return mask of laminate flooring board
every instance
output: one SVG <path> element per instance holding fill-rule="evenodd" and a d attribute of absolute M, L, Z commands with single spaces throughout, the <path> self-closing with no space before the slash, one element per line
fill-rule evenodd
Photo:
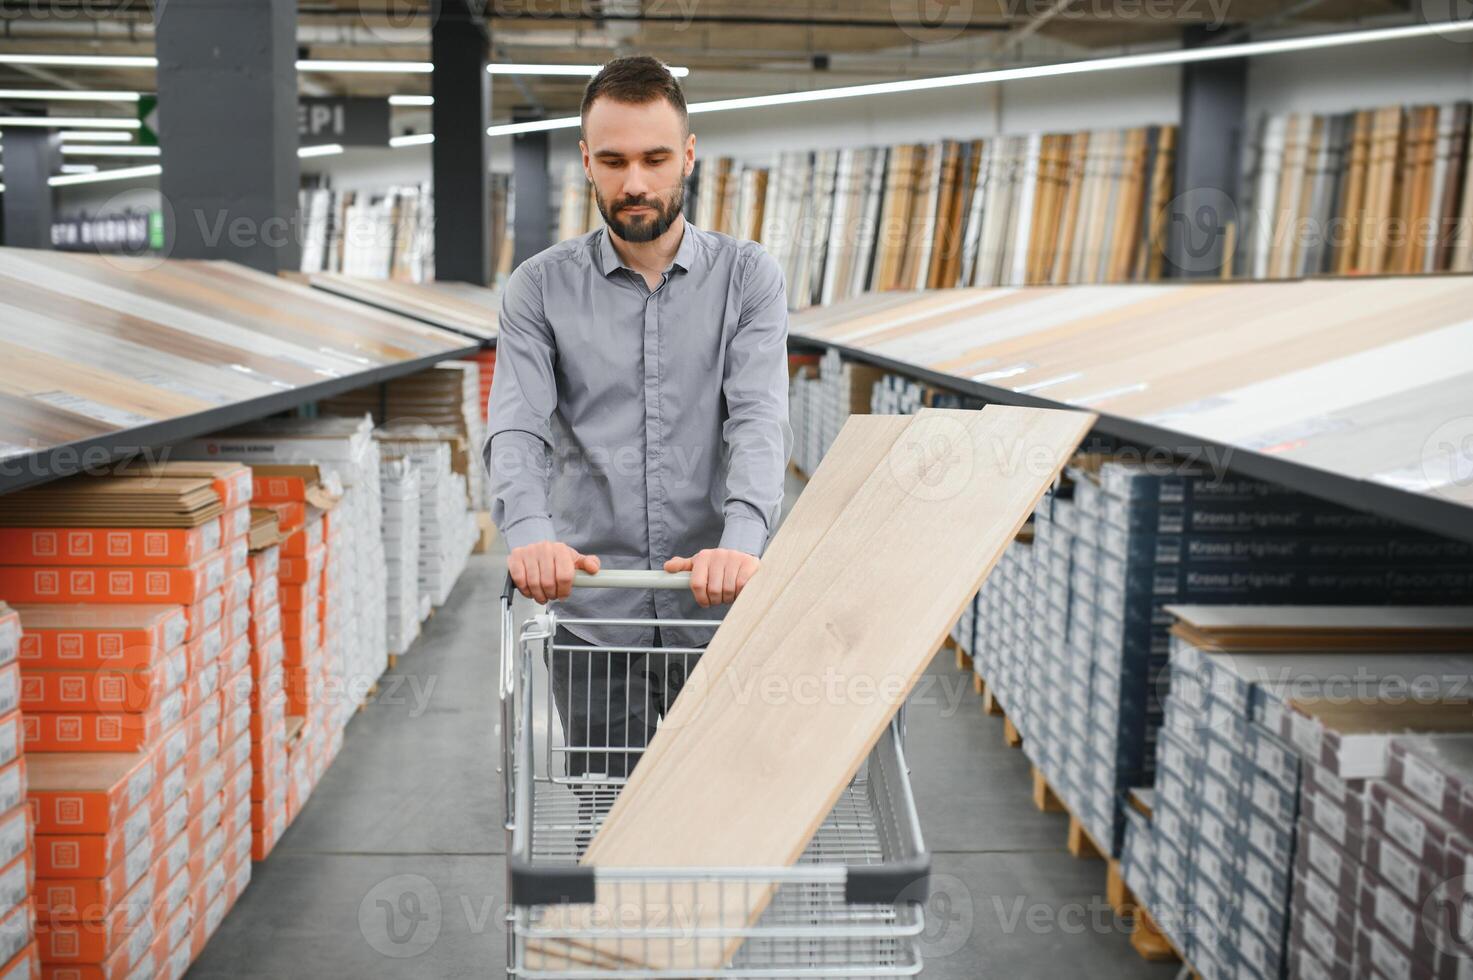
<path fill-rule="evenodd" d="M 496 338 L 496 318 L 494 313 L 488 317 L 488 306 L 462 297 L 447 290 L 436 289 L 434 285 L 356 278 L 334 273 L 320 273 L 309 277 L 312 286 L 343 297 L 383 307 L 404 316 L 426 321 L 444 329 L 483 339 Z"/>
<path fill-rule="evenodd" d="M 727 623 L 755 620 L 730 657 L 698 664 L 673 712 L 651 742 L 667 744 L 645 759 L 614 805 L 583 861 L 596 867 L 649 866 L 791 866 L 884 729 L 958 615 L 1093 422 L 1091 414 L 991 406 L 977 412 L 926 409 L 912 418 L 772 601 L 734 604 Z M 705 925 L 745 925 L 757 920 L 772 890 L 704 884 L 672 899 L 670 908 L 618 909 L 649 917 L 673 913 Z M 673 969 L 717 967 L 736 951 L 678 940 L 639 951 L 645 966 Z M 604 878 L 596 905 L 550 909 L 549 920 L 575 923 L 611 910 L 620 898 Z M 838 693 L 812 702 L 797 695 L 803 685 L 827 676 L 839 679 Z M 628 959 L 630 954 L 611 943 L 591 946 L 603 957 Z M 794 511 L 780 529 L 773 546 L 804 519 Z M 862 465 L 874 455 L 843 451 Z M 857 416 L 848 425 L 869 428 L 871 420 Z M 753 585 L 775 564 L 769 555 Z"/>

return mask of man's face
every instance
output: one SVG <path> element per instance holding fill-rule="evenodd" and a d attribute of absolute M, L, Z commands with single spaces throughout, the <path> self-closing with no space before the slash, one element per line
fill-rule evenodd
<path fill-rule="evenodd" d="M 678 112 L 663 98 L 637 105 L 599 97 L 589 109 L 584 126 L 585 139 L 580 142 L 586 171 L 594 187 L 596 204 L 614 234 L 629 242 L 647 242 L 662 236 L 680 215 L 683 205 L 684 179 L 694 161 L 695 135 L 686 134 Z"/>

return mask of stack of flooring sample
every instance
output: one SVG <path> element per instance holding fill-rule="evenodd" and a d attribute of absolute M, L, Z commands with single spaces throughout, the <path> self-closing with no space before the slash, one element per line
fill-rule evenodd
<path fill-rule="evenodd" d="M 1130 786 L 1151 782 L 1163 712 L 1160 697 L 1168 656 L 1169 604 L 1432 604 L 1458 601 L 1473 591 L 1473 545 L 1444 540 L 1267 483 L 1098 457 L 1081 457 L 1069 470 L 1068 495 L 1052 495 L 1035 511 L 1033 543 L 1016 542 L 981 595 L 971 650 L 976 668 L 1025 740 L 1025 749 L 1100 846 L 1118 854 L 1124 829 L 1122 795 Z"/>
<path fill-rule="evenodd" d="M 978 413 L 928 409 L 913 418 L 875 416 L 852 419 L 777 534 L 757 575 L 736 601 L 582 860 L 594 866 L 791 866 L 932 657 L 948 629 L 1093 420 L 1088 414 L 989 406 Z M 693 942 L 687 937 L 622 950 L 611 929 L 598 930 L 609 939 L 562 941 L 559 930 L 612 922 L 636 927 L 671 913 L 702 928 L 745 928 L 757 920 L 771 896 L 771 885 L 699 885 L 629 907 L 632 896 L 601 879 L 595 905 L 549 908 L 528 951 L 528 963 L 637 959 L 636 968 L 711 970 L 729 962 L 740 940 Z M 873 685 L 879 697 L 744 699 L 747 684 L 790 691 L 826 673 Z M 1052 465 L 1005 468 L 996 452 L 999 445 L 1021 446 Z M 967 536 L 954 533 L 960 522 L 972 528 Z"/>
<path fill-rule="evenodd" d="M 458 289 L 444 288 L 444 284 L 358 278 L 334 273 L 317 273 L 308 279 L 314 288 L 368 304 L 479 340 L 493 340 L 497 334 L 499 296 L 496 292 L 469 284 L 460 284 Z M 483 293 L 474 300 L 468 297 Z"/>
<path fill-rule="evenodd" d="M 29 822 L 26 810 L 27 779 L 23 737 L 23 720 L 19 706 L 15 664 L 19 655 L 21 627 L 17 612 L 0 600 L 0 669 L 4 670 L 7 690 L 0 705 L 6 713 L 0 717 L 0 964 L 0 975 L 21 978 L 38 978 L 42 975 L 35 932 L 32 890 L 36 865 L 29 832 Z"/>
<path fill-rule="evenodd" d="M 1473 670 L 1473 608 L 1180 606 L 1172 608 L 1171 680 L 1149 821 L 1132 820 L 1126 842 L 1127 884 L 1201 977 L 1350 976 L 1448 976 L 1432 935 L 1413 923 L 1440 883 L 1463 868 L 1443 860 L 1448 835 L 1406 786 L 1441 789 L 1435 770 L 1415 757 L 1399 766 L 1396 754 L 1409 745 L 1422 752 L 1443 737 L 1415 738 L 1398 747 L 1402 731 L 1473 731 L 1473 704 L 1462 690 Z"/>
<path fill-rule="evenodd" d="M 428 613 L 430 596 L 419 592 L 421 487 L 419 467 L 408 458 L 384 457 L 381 466 L 382 505 L 385 557 L 387 565 L 388 651 L 397 656 L 405 653 L 419 632 L 420 623 Z"/>
<path fill-rule="evenodd" d="M 250 732 L 255 680 L 251 665 L 254 597 L 249 563 L 251 471 L 238 464 L 211 460 L 126 467 L 120 477 L 65 480 L 58 510 L 68 521 L 0 530 L 0 593 L 22 598 L 19 701 L 24 708 L 30 805 L 36 820 L 35 861 L 39 955 L 48 974 L 122 976 L 181 972 L 198 953 L 251 877 L 253 768 Z M 168 513 L 171 520 L 156 525 L 85 505 L 87 482 L 97 483 L 102 501 L 157 494 L 177 505 L 182 496 L 172 484 L 200 483 L 214 500 L 213 508 L 140 508 L 144 514 Z"/>
<path fill-rule="evenodd" d="M 226 432 L 177 444 L 175 455 L 243 461 L 262 468 L 282 467 L 273 480 L 256 479 L 257 496 L 283 508 L 292 518 L 281 522 L 284 537 L 329 505 L 333 514 L 315 544 L 328 546 L 314 572 L 302 568 L 292 584 L 303 585 L 319 580 L 325 655 L 341 680 L 333 704 L 334 718 L 324 721 L 323 742 L 335 742 L 348 718 L 387 666 L 386 578 L 379 482 L 379 452 L 368 417 L 278 418 L 251 423 Z"/>
<path fill-rule="evenodd" d="M 480 396 L 482 385 L 479 361 L 446 361 L 426 370 L 377 385 L 348 392 L 319 402 L 320 414 L 358 417 L 369 414 L 377 426 L 436 426 L 454 435 L 452 441 L 454 471 L 462 476 L 469 489 L 468 503 L 475 509 L 484 497 L 485 473 L 478 453 L 485 439 L 484 402 Z"/>
<path fill-rule="evenodd" d="M 871 412 L 873 404 L 873 387 L 882 374 L 877 368 L 842 358 L 837 350 L 831 349 L 822 356 L 816 372 L 801 367 L 790 379 L 789 401 L 794 440 L 793 461 L 802 473 L 812 473 L 833 443 L 851 415 Z"/>
<path fill-rule="evenodd" d="M 1329 115 L 1298 113 L 1262 117 L 1246 158 L 1243 186 L 1248 193 L 1238 265 L 1240 274 L 1258 279 L 1330 274 L 1398 274 L 1473 270 L 1473 172 L 1470 168 L 1470 102 L 1393 107 Z"/>
<path fill-rule="evenodd" d="M 410 460 L 417 472 L 419 487 L 419 546 L 418 579 L 421 619 L 428 615 L 425 599 L 433 606 L 443 605 L 466 563 L 479 534 L 474 513 L 466 507 L 467 490 L 463 473 L 452 470 L 453 451 L 458 441 L 439 427 L 420 425 L 395 424 L 376 430 L 374 434 L 384 456 Z"/>
<path fill-rule="evenodd" d="M 289 821 L 287 793 L 285 654 L 285 616 L 280 599 L 281 548 L 278 523 L 272 514 L 269 531 L 251 550 L 249 561 L 252 576 L 250 669 L 254 684 L 250 704 L 250 724 L 253 779 L 251 794 L 252 857 L 258 861 L 264 860 L 282 836 Z"/>
<path fill-rule="evenodd" d="M 885 374 L 874 382 L 871 393 L 870 410 L 871 414 L 913 414 L 923 407 L 968 409 L 982 407 L 982 401 L 920 383 L 901 375 Z"/>

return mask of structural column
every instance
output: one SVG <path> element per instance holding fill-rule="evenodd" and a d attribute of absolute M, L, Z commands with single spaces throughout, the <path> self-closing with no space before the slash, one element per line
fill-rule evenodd
<path fill-rule="evenodd" d="M 1238 172 L 1244 125 L 1248 67 L 1246 59 L 1236 58 L 1181 66 L 1180 121 L 1177 136 L 1174 196 L 1166 217 L 1166 275 L 1185 278 L 1217 278 L 1231 258 L 1232 241 L 1241 239 L 1246 212 L 1239 197 Z M 1196 47 L 1215 43 L 1214 29 L 1193 26 L 1184 35 L 1184 47 Z"/>
<path fill-rule="evenodd" d="M 490 282 L 489 147 L 490 76 L 486 69 L 490 39 L 483 19 L 462 0 L 442 0 L 432 31 L 433 90 L 433 119 L 432 169 L 435 219 L 434 232 L 436 278 L 485 285 Z"/>
<path fill-rule="evenodd" d="M 230 259 L 270 273 L 300 267 L 299 171 L 297 154 L 296 0 L 169 0 L 156 27 L 158 106 L 162 204 L 169 254 L 176 258 Z"/>
<path fill-rule="evenodd" d="M 551 245 L 550 189 L 549 180 L 549 135 L 547 131 L 515 134 L 513 138 L 513 191 L 516 196 L 513 267 Z M 542 112 L 514 112 L 515 123 L 544 119 Z"/>
<path fill-rule="evenodd" d="M 48 182 L 50 177 L 59 171 L 60 154 L 58 133 L 54 130 L 13 127 L 3 131 L 5 194 L 0 196 L 3 201 L 3 244 L 16 247 L 51 248 L 51 234 L 54 194 Z"/>

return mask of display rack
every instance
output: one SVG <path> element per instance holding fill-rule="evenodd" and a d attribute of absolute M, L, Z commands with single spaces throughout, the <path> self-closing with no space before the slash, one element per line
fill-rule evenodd
<path fill-rule="evenodd" d="M 1456 460 L 1443 459 L 1435 434 L 1473 411 L 1473 325 L 1465 317 L 1473 302 L 1473 276 L 1419 276 L 1413 279 L 1318 280 L 1266 283 L 1164 284 L 880 294 L 793 315 L 793 350 L 838 350 L 843 356 L 989 401 L 1027 406 L 1088 409 L 1099 414 L 1097 434 L 1282 485 L 1462 540 L 1473 540 L 1473 486 L 1457 479 Z M 1261 431 L 1230 433 L 1224 423 L 1239 405 L 1267 420 Z M 1127 371 L 1137 371 L 1139 381 L 1120 381 Z M 1152 364 L 1164 380 L 1153 386 Z"/>
<path fill-rule="evenodd" d="M 392 313 L 410 318 L 475 339 L 485 346 L 495 346 L 500 295 L 493 290 L 466 283 L 413 283 L 390 280 L 366 279 L 331 273 L 319 273 L 305 277 L 312 287 Z"/>

